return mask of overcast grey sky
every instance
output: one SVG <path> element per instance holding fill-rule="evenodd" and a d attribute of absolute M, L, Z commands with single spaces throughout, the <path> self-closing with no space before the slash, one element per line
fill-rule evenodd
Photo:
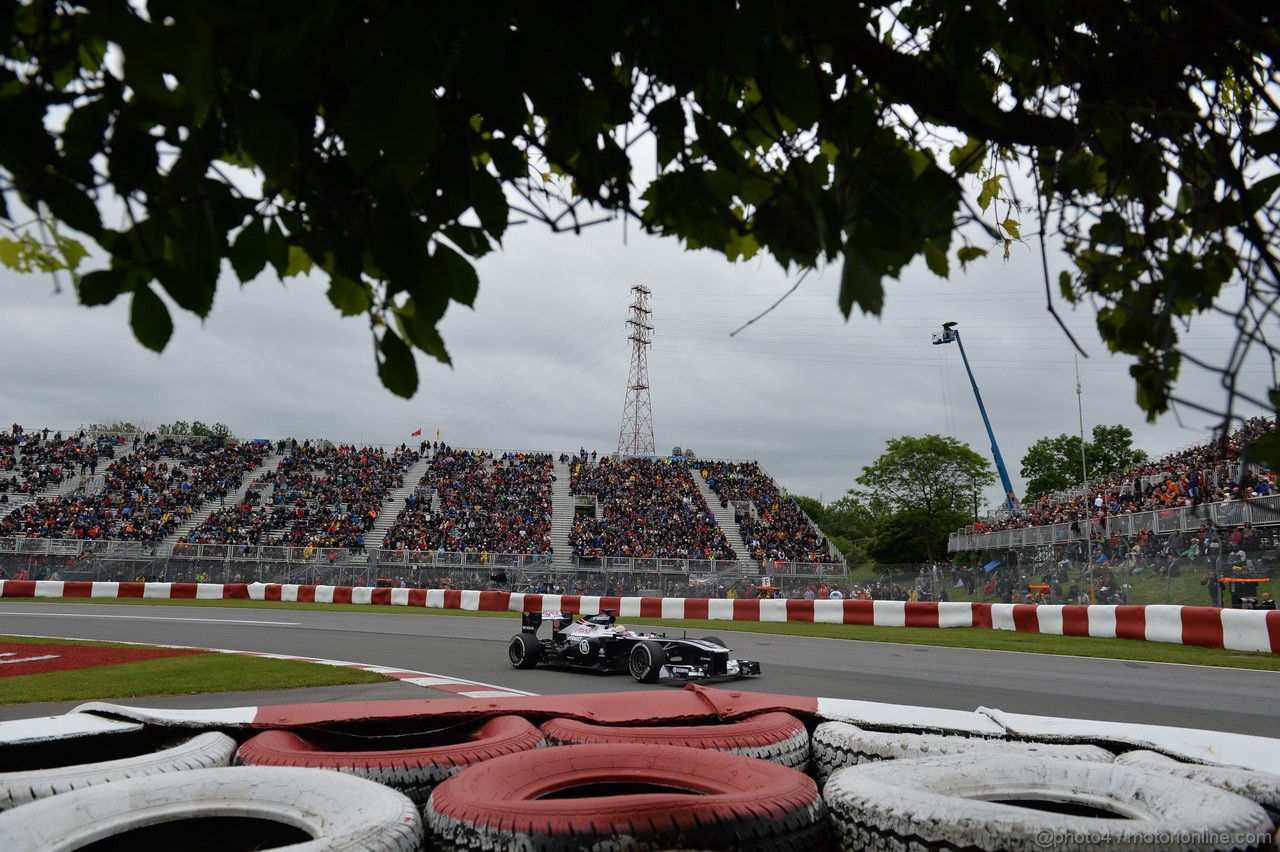
<path fill-rule="evenodd" d="M 1037 438 L 1079 431 L 1073 349 L 1047 312 L 1039 260 L 1032 246 L 1016 246 L 1009 262 L 989 258 L 940 281 L 919 264 L 889 283 L 884 317 L 842 319 L 835 305 L 840 270 L 811 275 L 781 307 L 733 338 L 729 333 L 783 294 L 794 281 L 769 259 L 736 264 L 610 224 L 576 235 L 550 235 L 538 225 L 512 226 L 503 250 L 480 261 L 481 290 L 474 311 L 453 305 L 441 327 L 455 364 L 452 368 L 419 356 L 420 390 L 413 400 L 397 399 L 377 381 L 366 320 L 340 318 L 328 304 L 320 279 L 279 282 L 268 273 L 242 289 L 227 275 L 206 323 L 175 311 L 176 333 L 160 356 L 137 345 L 128 329 L 126 300 L 104 308 L 80 308 L 69 291 L 55 297 L 49 278 L 0 270 L 0 395 L 3 424 L 70 429 L 96 422 L 130 421 L 148 427 L 179 420 L 226 423 L 239 438 L 322 437 L 341 442 L 394 444 L 419 428 L 458 447 L 531 450 L 617 449 L 631 353 L 625 325 L 633 283 L 650 287 L 655 331 L 649 358 L 653 420 L 658 451 L 688 446 L 704 457 L 756 459 L 789 491 L 830 501 L 844 494 L 893 437 L 934 433 L 953 436 L 987 457 L 990 447 L 956 345 L 932 346 L 931 335 L 946 321 L 957 321 L 993 427 L 1020 496 L 1020 459 Z M 1136 405 L 1126 360 L 1110 357 L 1096 337 L 1091 312 L 1059 308 L 1091 357 L 1080 359 L 1084 426 L 1121 423 L 1133 428 L 1137 445 L 1155 456 L 1208 438 L 1212 417 L 1190 410 L 1148 426 Z M 1187 334 L 1206 358 L 1224 358 L 1232 337 L 1222 322 L 1197 322 Z M 1225 398 L 1211 376 L 1189 372 L 1181 389 L 1215 407 Z M 1256 390 L 1270 378 L 1268 366 L 1246 366 L 1247 382 Z M 1054 277 L 1065 259 L 1050 257 Z"/>

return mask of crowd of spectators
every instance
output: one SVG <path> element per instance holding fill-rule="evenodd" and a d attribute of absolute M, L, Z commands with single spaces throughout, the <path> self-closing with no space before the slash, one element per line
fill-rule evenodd
<path fill-rule="evenodd" d="M 238 505 L 220 507 L 183 539 L 183 544 L 230 544 L 246 546 L 277 546 L 307 549 L 345 549 L 354 553 L 364 552 L 366 535 L 373 527 L 390 492 L 403 486 L 404 474 L 419 460 L 419 452 L 402 445 L 388 453 L 383 447 L 358 447 L 307 441 L 300 445 L 294 444 L 275 469 L 262 475 Z M 270 489 L 265 504 L 261 504 L 262 493 Z"/>
<path fill-rule="evenodd" d="M 618 461 L 606 456 L 594 464 L 584 451 L 571 459 L 571 492 L 576 495 L 590 495 L 597 500 L 598 516 L 576 516 L 570 535 L 571 550 L 579 557 L 618 557 L 729 560 L 737 558 L 684 464 L 667 459 L 630 458 Z"/>
<path fill-rule="evenodd" d="M 83 435 L 70 439 L 44 442 L 40 453 L 47 456 L 48 444 L 57 444 L 63 464 L 83 464 L 86 470 L 96 470 L 98 460 L 106 460 L 101 488 L 62 496 L 42 496 L 0 517 L 0 537 L 25 537 L 139 541 L 154 544 L 164 539 L 206 502 L 239 487 L 245 475 L 260 465 L 268 450 L 260 444 L 243 444 L 214 437 L 180 438 L 151 434 L 135 436 L 130 446 L 122 436 L 101 440 Z M 78 454 L 70 444 L 78 445 Z"/>
<path fill-rule="evenodd" d="M 1252 418 L 1224 441 L 1214 440 L 1173 453 L 1154 462 L 1133 467 L 1092 484 L 1087 494 L 1064 496 L 1047 495 L 1039 500 L 1023 504 L 1020 515 L 974 524 L 976 533 L 1066 523 L 1079 525 L 1089 521 L 1094 529 L 1105 529 L 1107 518 L 1111 516 L 1242 500 L 1276 493 L 1275 472 L 1241 464 L 1245 449 L 1249 443 L 1276 429 L 1276 418 Z"/>
<path fill-rule="evenodd" d="M 722 508 L 732 503 L 746 507 L 741 510 L 735 508 L 735 518 L 751 559 L 760 562 L 788 562 L 835 563 L 840 560 L 832 553 L 827 539 L 815 526 L 793 498 L 782 493 L 774 481 L 761 470 L 756 462 L 737 462 L 690 460 L 689 465 L 698 472 L 721 500 Z"/>
<path fill-rule="evenodd" d="M 383 550 L 463 552 L 486 554 L 552 554 L 551 530 L 554 472 L 554 462 L 549 454 L 504 453 L 496 459 L 492 453 L 458 450 L 445 446 L 435 452 L 416 492 L 405 498 L 405 505 L 383 541 Z"/>
<path fill-rule="evenodd" d="M 113 458 L 116 446 L 125 443 L 125 437 L 114 435 L 96 435 L 91 437 L 84 432 L 66 437 L 59 431 L 44 430 L 28 432 L 19 424 L 14 424 L 8 433 L 0 434 L 0 498 L 12 495 L 36 495 L 54 488 L 71 478 L 96 474 L 99 464 L 105 459 Z"/>

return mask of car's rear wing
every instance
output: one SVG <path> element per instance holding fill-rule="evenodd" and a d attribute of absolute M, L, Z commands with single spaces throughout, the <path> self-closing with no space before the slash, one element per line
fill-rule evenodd
<path fill-rule="evenodd" d="M 567 622 L 572 620 L 573 614 L 560 611 L 548 611 L 546 612 L 523 612 L 521 618 L 521 633 L 536 633 L 544 619 L 552 622 L 553 630 L 558 630 Z"/>

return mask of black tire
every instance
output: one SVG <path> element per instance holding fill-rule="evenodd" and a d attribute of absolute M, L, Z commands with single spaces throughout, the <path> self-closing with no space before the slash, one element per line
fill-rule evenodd
<path fill-rule="evenodd" d="M 273 730 L 262 732 L 243 743 L 236 756 L 237 762 L 245 765 L 302 767 L 333 770 L 362 777 L 396 789 L 418 803 L 424 803 L 436 784 L 469 766 L 502 755 L 539 748 L 545 744 L 544 735 L 532 724 L 521 716 L 507 715 L 448 726 L 412 741 L 405 736 L 363 737 L 351 740 L 310 732 L 303 736 L 291 731 Z"/>
<path fill-rule="evenodd" d="M 1262 807 L 1242 797 L 1196 782 L 1113 763 L 970 753 L 961 755 L 862 764 L 838 770 L 823 788 L 835 838 L 843 849 L 911 850 L 976 849 L 1033 850 L 1045 849 L 1206 850 L 1266 848 L 1272 821 Z"/>
<path fill-rule="evenodd" d="M 1014 756 L 1043 757 L 1111 762 L 1115 755 L 1095 745 L 1050 744 L 956 735 L 869 731 L 845 722 L 824 722 L 815 729 L 812 738 L 813 769 L 820 785 L 840 768 L 883 760 L 898 760 L 971 753 L 996 753 Z"/>
<path fill-rule="evenodd" d="M 230 765 L 236 749 L 236 740 L 216 731 L 187 737 L 178 743 L 158 748 L 155 739 L 125 740 L 117 735 L 108 735 L 107 744 L 90 738 L 75 737 L 80 755 L 115 753 L 114 745 L 137 746 L 137 751 L 94 762 L 69 765 L 45 764 L 43 768 L 0 773 L 0 812 L 39 799 L 75 790 L 130 778 Z M 50 746 L 46 751 L 52 760 L 54 749 Z"/>
<path fill-rule="evenodd" d="M 424 827 L 417 808 L 406 796 L 374 782 L 330 771 L 296 768 L 226 767 L 128 779 L 60 794 L 0 813 L 0 833 L 7 851 L 34 850 L 185 848 L 249 849 L 286 848 L 407 852 L 421 848 Z"/>
<path fill-rule="evenodd" d="M 437 786 L 424 811 L 434 849 L 476 852 L 516 849 L 561 852 L 586 849 L 649 850 L 686 849 L 712 850 L 727 849 L 774 850 L 826 849 L 827 829 L 824 812 L 815 782 L 799 771 L 768 762 L 720 752 L 663 745 L 600 744 L 563 746 L 497 758 L 472 767 Z"/>
<path fill-rule="evenodd" d="M 521 633 L 513 636 L 509 644 L 509 658 L 512 666 L 518 669 L 527 669 L 535 667 L 540 660 L 542 655 L 541 643 L 533 634 Z"/>
<path fill-rule="evenodd" d="M 641 640 L 634 645 L 628 656 L 628 669 L 633 678 L 639 683 L 652 683 L 657 682 L 666 663 L 666 654 L 660 643 L 652 640 Z"/>
<path fill-rule="evenodd" d="M 553 718 L 539 726 L 549 745 L 596 744 L 621 744 L 630 746 L 662 744 L 713 750 L 766 760 L 803 771 L 809 763 L 809 735 L 803 720 L 785 712 L 765 712 L 737 721 L 679 725 L 664 724 L 648 726 L 628 725 L 606 725 L 568 718 Z"/>

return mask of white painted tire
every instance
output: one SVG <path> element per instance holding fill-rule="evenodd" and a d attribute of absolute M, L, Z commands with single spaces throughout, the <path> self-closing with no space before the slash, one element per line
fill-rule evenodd
<path fill-rule="evenodd" d="M 1185 763 L 1156 752 L 1140 750 L 1123 754 L 1115 760 L 1117 764 L 1139 767 L 1162 772 L 1212 785 L 1252 800 L 1267 810 L 1274 821 L 1280 823 L 1280 774 L 1252 770 L 1239 767 Z"/>
<path fill-rule="evenodd" d="M 1240 796 L 1200 783 L 1115 763 L 973 754 L 862 764 L 838 770 L 825 785 L 824 794 L 835 837 L 843 849 L 910 850 L 961 849 L 1042 850 L 1204 850 L 1260 848 L 1269 846 L 1270 818 L 1262 807 Z M 1109 814 L 1112 818 L 1089 816 L 1090 812 Z"/>
<path fill-rule="evenodd" d="M 812 758 L 814 771 L 820 784 L 838 770 L 847 766 L 885 760 L 896 760 L 979 752 L 1023 756 L 1033 756 L 1102 762 L 1111 762 L 1115 755 L 1099 746 L 1036 743 L 974 736 L 879 732 L 866 730 L 845 722 L 824 722 L 817 727 L 812 737 Z"/>
<path fill-rule="evenodd" d="M 230 765 L 237 747 L 236 741 L 227 735 L 216 732 L 207 732 L 187 739 L 171 747 L 97 762 L 68 765 L 47 765 L 41 768 L 0 773 L 0 812 L 43 798 L 109 782 L 168 773 Z M 137 741 L 117 736 L 108 741 L 98 741 L 91 738 L 76 738 L 79 753 L 92 756 L 98 748 L 110 751 L 118 745 L 131 746 Z M 0 750 L 0 759 L 11 767 L 17 760 L 5 760 L 5 753 Z M 27 755 L 27 759 L 39 759 L 39 754 Z"/>
<path fill-rule="evenodd" d="M 109 839 L 113 848 L 181 848 L 187 848 L 196 833 L 207 848 L 287 848 L 301 852 L 325 850 L 416 850 L 422 845 L 423 825 L 417 808 L 405 795 L 365 779 L 325 770 L 299 768 L 225 767 L 130 779 L 74 791 L 0 813 L 0 832 L 6 852 L 74 850 Z M 270 834 L 285 840 L 261 842 Z M 248 835 L 232 836 L 232 828 Z"/>

